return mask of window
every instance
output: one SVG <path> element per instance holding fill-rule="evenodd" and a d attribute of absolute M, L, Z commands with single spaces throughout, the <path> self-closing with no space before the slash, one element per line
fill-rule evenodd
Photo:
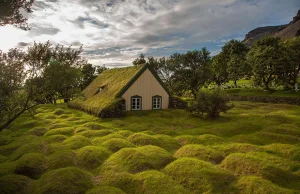
<path fill-rule="evenodd" d="M 131 110 L 141 110 L 142 108 L 142 98 L 139 96 L 134 96 L 132 97 L 131 98 Z"/>
<path fill-rule="evenodd" d="M 153 96 L 152 99 L 152 109 L 162 109 L 162 97 L 160 96 Z"/>

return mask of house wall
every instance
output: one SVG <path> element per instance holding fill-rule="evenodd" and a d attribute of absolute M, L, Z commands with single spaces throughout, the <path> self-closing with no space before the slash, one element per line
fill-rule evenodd
<path fill-rule="evenodd" d="M 147 69 L 145 71 L 131 86 L 122 96 L 122 98 L 126 100 L 126 111 L 130 111 L 131 109 L 131 97 L 137 95 L 142 97 L 142 110 L 152 110 L 152 97 L 158 95 L 162 97 L 162 109 L 167 109 L 169 104 L 169 96 L 168 94 L 156 79 L 150 71 L 151 70 Z"/>

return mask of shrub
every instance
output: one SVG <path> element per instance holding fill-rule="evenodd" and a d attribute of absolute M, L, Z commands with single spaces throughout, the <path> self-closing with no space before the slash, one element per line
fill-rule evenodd
<path fill-rule="evenodd" d="M 86 191 L 94 186 L 94 184 L 92 180 L 92 176 L 88 173 L 77 168 L 73 167 L 66 167 L 68 168 L 63 168 L 55 170 L 50 171 L 46 173 L 38 180 L 36 185 L 35 192 L 33 193 L 54 194 L 52 193 L 59 194 L 81 194 L 86 192 Z"/>
<path fill-rule="evenodd" d="M 31 194 L 32 192 L 32 183 L 33 181 L 29 178 L 25 176 L 12 174 L 10 175 L 8 175 L 0 177 L 0 193 L 5 194 L 21 194 L 19 193 L 27 194 Z"/>
<path fill-rule="evenodd" d="M 189 108 L 188 107 L 188 111 L 198 116 L 204 116 L 205 113 L 207 117 L 213 118 L 218 117 L 221 112 L 225 113 L 229 110 L 233 108 L 233 104 L 229 105 L 228 104 L 229 100 L 230 100 L 228 96 L 225 92 L 220 89 L 216 89 L 210 91 L 204 90 L 200 91 L 197 95 L 196 102 L 192 102 Z"/>

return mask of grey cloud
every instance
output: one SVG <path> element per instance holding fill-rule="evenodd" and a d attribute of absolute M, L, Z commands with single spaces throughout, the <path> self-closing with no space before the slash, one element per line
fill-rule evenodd
<path fill-rule="evenodd" d="M 43 26 L 43 24 L 32 24 L 31 26 L 31 30 L 29 32 L 29 36 L 35 36 L 44 34 L 47 35 L 53 35 L 57 34 L 60 30 L 60 29 L 52 27 L 53 26 Z"/>

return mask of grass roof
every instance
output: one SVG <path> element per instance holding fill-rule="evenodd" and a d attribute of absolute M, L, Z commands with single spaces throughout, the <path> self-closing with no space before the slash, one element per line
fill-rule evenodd
<path fill-rule="evenodd" d="M 71 107 L 78 108 L 93 114 L 98 115 L 102 109 L 114 103 L 117 95 L 128 83 L 145 65 L 140 65 L 138 66 L 134 66 L 122 68 L 117 68 L 106 70 L 99 75 L 83 92 L 84 98 L 78 98 L 69 103 Z M 103 91 L 99 92 L 99 90 L 101 87 Z"/>

